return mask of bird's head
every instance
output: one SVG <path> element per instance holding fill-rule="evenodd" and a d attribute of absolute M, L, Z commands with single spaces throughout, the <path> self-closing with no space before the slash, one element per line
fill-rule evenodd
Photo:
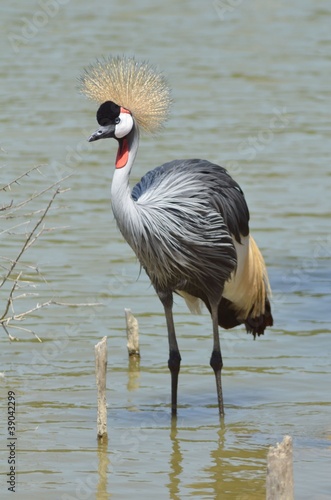
<path fill-rule="evenodd" d="M 100 127 L 90 136 L 89 141 L 90 142 L 105 138 L 109 138 L 122 139 L 130 133 L 134 124 L 133 118 L 131 112 L 125 108 L 118 105 L 111 101 L 105 101 L 99 108 L 96 115 L 97 121 Z"/>
<path fill-rule="evenodd" d="M 80 91 L 89 98 L 97 102 L 100 106 L 97 113 L 97 118 L 100 128 L 89 138 L 91 142 L 102 138 L 113 137 L 119 139 L 125 137 L 134 126 L 147 132 L 153 133 L 159 130 L 167 118 L 169 109 L 171 103 L 170 90 L 164 76 L 148 63 L 143 61 L 139 62 L 133 57 L 115 57 L 103 58 L 86 68 L 80 78 Z"/>

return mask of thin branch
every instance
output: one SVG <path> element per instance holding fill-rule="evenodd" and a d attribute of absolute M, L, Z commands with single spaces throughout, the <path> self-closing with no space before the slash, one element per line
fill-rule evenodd
<path fill-rule="evenodd" d="M 53 299 L 52 304 L 61 306 L 74 307 L 92 307 L 105 305 L 102 303 L 69 303 L 57 301 L 55 301 Z"/>
<path fill-rule="evenodd" d="M 33 194 L 28 198 L 17 204 L 13 201 L 5 203 L 0 208 L 0 220 L 24 217 L 24 221 L 16 224 L 10 228 L 1 230 L 0 235 L 24 235 L 24 239 L 15 259 L 11 259 L 6 257 L 0 257 L 1 260 L 5 261 L 5 265 L 0 265 L 0 269 L 3 269 L 4 276 L 0 278 L 0 289 L 8 281 L 10 290 L 5 300 L 4 309 L 0 316 L 0 324 L 4 329 L 7 335 L 10 340 L 19 340 L 12 336 L 9 332 L 12 327 L 27 332 L 32 333 L 40 343 L 41 340 L 36 333 L 27 328 L 16 326 L 17 323 L 25 320 L 28 316 L 32 315 L 42 308 L 52 305 L 65 305 L 71 307 L 78 307 L 80 304 L 68 304 L 58 302 L 51 300 L 36 304 L 29 309 L 19 313 L 15 311 L 16 307 L 16 300 L 38 296 L 38 294 L 26 291 L 29 286 L 33 288 L 36 286 L 34 282 L 25 278 L 24 273 L 28 279 L 30 274 L 26 269 L 36 272 L 43 280 L 46 284 L 47 281 L 37 267 L 21 263 L 22 257 L 25 253 L 45 231 L 50 232 L 59 228 L 46 228 L 44 221 L 56 197 L 59 193 L 63 193 L 69 190 L 69 188 L 61 189 L 60 184 L 71 176 L 67 175 L 49 186 Z M 34 211 L 34 207 L 21 210 L 24 207 L 51 190 L 54 191 L 45 209 L 38 208 Z M 29 176 L 31 172 L 37 171 L 42 175 L 44 174 L 39 170 L 39 166 L 35 166 L 6 185 L 0 187 L 0 191 L 10 191 L 15 184 L 20 184 L 20 180 Z M 81 304 L 81 305 L 85 306 L 91 305 L 95 306 L 100 304 Z M 22 229 L 17 232 L 17 228 L 24 228 L 24 233 L 22 233 Z M 19 267 L 18 262 L 24 271 L 17 269 Z"/>
<path fill-rule="evenodd" d="M 8 336 L 10 341 L 19 341 L 19 339 L 11 335 L 7 329 L 7 326 L 6 328 L 5 324 L 2 323 L 2 326 Z"/>
<path fill-rule="evenodd" d="M 26 274 L 28 275 L 25 277 L 20 279 L 20 286 L 24 284 L 33 288 L 36 288 L 38 285 L 33 281 L 26 278 L 30 275 L 28 274 L 27 273 L 31 273 L 32 272 L 37 273 L 37 274 L 42 281 L 46 284 L 48 284 L 46 277 L 43 274 L 39 269 L 40 268 L 27 264 L 21 263 L 21 267 L 25 268 L 26 270 Z M 11 264 L 15 262 L 15 261 L 6 257 L 0 257 L 1 258 Z M 0 264 L 0 268 L 7 272 L 8 272 L 8 268 Z M 7 281 L 14 281 L 10 276 Z"/>
<path fill-rule="evenodd" d="M 22 274 L 22 272 L 21 271 L 15 280 L 10 292 L 6 305 L 5 310 L 1 318 L 0 317 L 0 322 L 4 319 L 8 312 L 10 307 L 13 303 L 13 294 L 18 284 L 18 282 Z"/>
<path fill-rule="evenodd" d="M 30 297 L 38 297 L 39 295 L 39 293 L 35 292 L 28 292 L 30 293 L 25 293 L 18 295 L 16 295 L 13 299 L 14 301 L 25 298 Z"/>
<path fill-rule="evenodd" d="M 51 185 L 44 189 L 33 195 L 29 198 L 18 204 L 13 207 L 13 211 L 11 212 L 15 211 L 24 206 L 35 199 L 57 186 L 62 182 L 70 177 L 71 177 L 72 173 L 68 175 L 55 182 Z M 59 187 L 57 190 L 59 193 L 63 193 L 71 189 L 67 188 L 62 190 L 61 191 Z"/>
<path fill-rule="evenodd" d="M 0 208 L 0 211 L 4 211 L 7 210 L 12 207 L 13 203 L 13 200 L 12 200 L 9 205 L 6 205 Z"/>
<path fill-rule="evenodd" d="M 11 212 L 0 215 L 0 219 L 15 219 L 22 218 L 26 219 L 27 218 L 31 218 L 36 216 L 43 212 L 43 209 L 38 209 L 27 212 L 19 213 L 18 209 L 16 214 L 16 209 L 21 207 L 22 206 L 19 207 L 15 205 L 13 205 L 13 209 Z M 71 190 L 71 188 L 66 188 L 68 189 L 61 189 L 60 192 L 61 194 Z M 33 201 L 34 198 L 30 198 L 29 200 L 25 200 L 24 204 L 29 202 Z M 46 192 L 44 190 L 43 192 L 39 192 L 35 197 L 37 197 Z M 65 206 L 64 207 L 60 205 L 60 206 L 56 208 L 63 208 L 67 209 L 69 207 Z"/>
<path fill-rule="evenodd" d="M 37 340 L 41 343 L 42 343 L 42 341 L 39 337 L 33 330 L 15 325 L 11 325 L 11 328 L 14 328 L 18 330 L 24 331 L 33 335 L 34 335 Z M 4 324 L 2 324 L 10 339 L 10 340 L 14 340 L 18 341 L 21 340 L 17 338 L 10 335 L 9 332 Z"/>
<path fill-rule="evenodd" d="M 0 190 L 6 191 L 7 189 L 11 190 L 10 189 L 13 184 L 17 184 L 19 183 L 18 181 L 24 177 L 29 175 L 32 172 L 39 169 L 42 166 L 40 165 L 39 165 L 32 168 L 26 172 L 22 174 L 12 181 L 6 185 L 0 188 Z"/>
<path fill-rule="evenodd" d="M 8 325 L 10 321 L 21 321 L 25 319 L 25 317 L 34 312 L 44 307 L 46 307 L 52 304 L 52 300 L 39 304 L 38 304 L 29 310 L 15 315 L 15 314 L 6 318 L 2 317 L 0 320 L 0 324 L 4 324 Z"/>
<path fill-rule="evenodd" d="M 35 242 L 45 231 L 45 226 L 43 226 L 41 230 L 37 233 L 35 235 L 29 242 L 26 246 L 25 250 L 26 250 L 32 246 Z"/>
<path fill-rule="evenodd" d="M 103 305 L 99 303 L 83 303 L 79 304 L 69 303 L 64 303 L 56 301 L 50 299 L 50 300 L 40 304 L 38 303 L 32 308 L 24 312 L 7 317 L 2 316 L 0 319 L 0 324 L 4 324 L 8 325 L 12 321 L 20 321 L 24 320 L 27 316 L 40 309 L 52 305 L 66 306 L 73 307 L 80 307 L 84 306 L 87 307 L 91 307 Z"/>
<path fill-rule="evenodd" d="M 12 231 L 17 228 L 22 226 L 27 225 L 31 222 L 29 220 L 16 224 L 16 225 L 4 230 L 0 232 L 0 236 L 6 233 L 12 234 Z"/>
<path fill-rule="evenodd" d="M 17 257 L 13 262 L 9 270 L 3 279 L 0 285 L 0 289 L 3 285 L 7 280 L 17 264 L 24 252 L 28 247 L 30 242 L 33 237 L 34 234 L 43 221 L 47 214 L 56 196 L 60 193 L 60 189 L 58 187 L 54 193 L 46 208 L 43 213 L 43 214 L 30 233 L 25 242 Z"/>

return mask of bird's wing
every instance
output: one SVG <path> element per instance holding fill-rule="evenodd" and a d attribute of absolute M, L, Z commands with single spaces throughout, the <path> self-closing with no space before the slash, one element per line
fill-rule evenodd
<path fill-rule="evenodd" d="M 135 201 L 160 197 L 167 197 L 171 188 L 172 194 L 178 196 L 178 201 L 183 197 L 191 197 L 194 204 L 194 199 L 202 201 L 211 208 L 220 213 L 230 233 L 240 242 L 242 236 L 247 236 L 249 232 L 249 212 L 243 192 L 240 187 L 223 167 L 201 159 L 180 160 L 166 163 L 150 171 L 143 176 L 140 182 L 135 185 L 132 191 L 132 196 Z"/>

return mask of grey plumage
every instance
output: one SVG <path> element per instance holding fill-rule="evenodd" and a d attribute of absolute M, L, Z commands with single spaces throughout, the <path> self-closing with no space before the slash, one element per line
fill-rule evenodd
<path fill-rule="evenodd" d="M 211 313 L 213 332 L 213 347 L 210 363 L 215 373 L 219 411 L 222 416 L 224 412 L 221 378 L 223 364 L 220 345 L 218 326 L 229 328 L 242 324 L 255 336 L 263 334 L 266 327 L 273 324 L 269 299 L 270 289 L 264 260 L 254 240 L 249 233 L 249 212 L 242 190 L 224 168 L 204 160 L 197 159 L 173 161 L 162 165 L 147 173 L 130 192 L 129 177 L 137 153 L 139 141 L 139 124 L 146 130 L 152 131 L 157 129 L 165 119 L 170 101 L 170 94 L 163 78 L 149 66 L 131 59 L 114 58 L 106 60 L 91 67 L 82 77 L 83 93 L 99 102 L 104 96 L 107 100 L 98 108 L 97 117 L 100 127 L 91 137 L 90 141 L 111 137 L 118 141 L 118 150 L 111 190 L 111 199 L 114 216 L 121 232 L 134 251 L 150 279 L 164 307 L 169 341 L 169 358 L 168 365 L 171 372 L 172 414 L 176 415 L 178 377 L 181 359 L 177 342 L 172 311 L 174 292 L 182 295 L 193 312 L 198 310 L 197 302 L 202 301 Z"/>
<path fill-rule="evenodd" d="M 238 185 L 223 168 L 204 160 L 175 160 L 149 171 L 132 190 L 132 197 L 142 221 L 143 230 L 142 234 L 135 234 L 131 242 L 133 248 L 156 289 L 167 289 L 189 291 L 193 286 L 201 288 L 206 294 L 219 294 L 224 284 L 237 265 L 236 253 L 231 233 L 240 244 L 242 235 L 247 236 L 249 215 L 244 196 Z"/>

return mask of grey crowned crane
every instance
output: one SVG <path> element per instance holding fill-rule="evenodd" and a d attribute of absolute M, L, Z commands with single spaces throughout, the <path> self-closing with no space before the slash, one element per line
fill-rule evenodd
<path fill-rule="evenodd" d="M 169 342 L 169 359 L 168 364 L 171 374 L 171 390 L 172 414 L 177 415 L 177 389 L 181 358 L 177 342 L 173 317 L 173 293 L 181 295 L 192 312 L 199 312 L 201 302 L 208 308 L 212 318 L 213 346 L 210 363 L 215 374 L 220 416 L 224 414 L 221 375 L 223 364 L 219 336 L 219 326 L 226 329 L 244 324 L 247 331 L 255 337 L 264 333 L 265 328 L 273 324 L 269 299 L 270 289 L 265 263 L 256 243 L 249 233 L 249 212 L 242 190 L 225 169 L 206 160 L 197 159 L 175 160 L 164 164 L 146 173 L 131 191 L 129 184 L 130 173 L 138 150 L 140 129 L 154 133 L 166 119 L 171 100 L 170 92 L 164 77 L 147 63 L 128 57 L 111 57 L 98 61 L 86 69 L 80 79 L 81 92 L 98 103 L 97 120 L 100 128 L 89 138 L 90 142 L 105 138 L 114 138 L 119 143 L 111 189 L 111 204 L 119 230 L 133 250 L 148 276 L 164 308 Z"/>

